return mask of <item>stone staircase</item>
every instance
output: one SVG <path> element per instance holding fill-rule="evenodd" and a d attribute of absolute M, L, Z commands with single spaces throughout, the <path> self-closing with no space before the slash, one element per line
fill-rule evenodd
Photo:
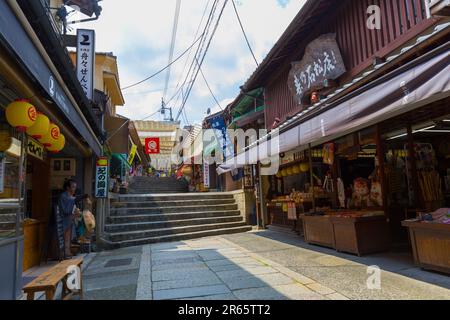
<path fill-rule="evenodd" d="M 110 215 L 106 223 L 104 240 L 107 244 L 108 249 L 162 242 L 177 241 L 217 235 L 251 231 L 251 227 L 246 224 L 232 195 L 221 193 L 212 193 L 202 194 L 192 193 L 186 194 L 119 195 L 117 200 L 111 202 Z"/>
<path fill-rule="evenodd" d="M 178 179 L 170 177 L 164 177 L 160 178 L 154 177 L 147 177 L 133 177 L 129 184 L 129 188 L 128 192 L 131 194 L 147 194 L 170 193 L 184 193 L 188 192 L 188 182 L 184 179 Z"/>

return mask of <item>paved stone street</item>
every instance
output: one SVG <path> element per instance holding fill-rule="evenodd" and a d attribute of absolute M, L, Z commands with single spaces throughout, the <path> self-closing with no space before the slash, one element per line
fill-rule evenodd
<path fill-rule="evenodd" d="M 97 254 L 84 272 L 85 299 L 133 299 L 144 300 L 187 299 L 254 300 L 288 299 L 301 300 L 346 299 L 450 299 L 450 278 L 443 275 L 423 271 L 413 266 L 410 255 L 392 253 L 360 257 L 337 253 L 333 250 L 307 245 L 298 236 L 272 231 L 261 231 L 192 240 L 127 248 Z M 367 285 L 367 266 L 377 265 L 382 269 L 381 280 L 381 290 L 368 290 Z"/>

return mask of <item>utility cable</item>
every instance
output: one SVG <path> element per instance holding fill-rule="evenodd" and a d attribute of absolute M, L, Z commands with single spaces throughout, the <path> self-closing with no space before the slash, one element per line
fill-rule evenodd
<path fill-rule="evenodd" d="M 198 74 L 203 63 L 210 46 L 213 38 L 217 30 L 220 21 L 227 3 L 228 3 L 228 0 L 225 0 L 220 13 L 217 20 L 207 45 L 204 53 L 200 62 L 196 61 L 199 66 L 193 78 L 193 83 L 191 83 L 189 87 L 186 95 L 182 105 L 180 109 L 177 114 L 176 121 L 178 120 L 186 104 L 196 80 L 198 76 Z"/>
<path fill-rule="evenodd" d="M 249 41 L 245 31 L 240 17 L 234 0 L 232 0 L 232 2 L 236 16 L 238 20 L 243 34 L 246 41 L 248 47 L 255 62 L 258 67 L 259 65 L 259 64 L 252 49 Z"/>
<path fill-rule="evenodd" d="M 153 78 L 161 73 L 167 69 L 172 65 L 183 57 L 190 49 L 194 47 L 196 43 L 202 39 L 203 35 L 203 34 L 198 38 L 183 52 L 174 60 L 168 65 L 163 68 L 150 76 L 142 80 L 131 85 L 125 87 L 121 89 L 123 91 L 136 86 L 145 82 Z"/>
<path fill-rule="evenodd" d="M 220 109 L 222 112 L 223 110 L 223 109 L 220 104 L 218 100 L 214 94 L 203 72 L 201 66 L 200 68 L 200 64 L 199 66 L 200 72 L 205 83 L 210 93 L 217 105 Z M 198 60 L 196 60 L 197 62 L 198 65 Z"/>
<path fill-rule="evenodd" d="M 175 47 L 177 34 L 179 17 L 180 16 L 181 4 L 181 0 L 177 0 L 175 11 L 174 21 L 173 24 L 172 37 L 169 55 L 169 61 L 168 59 L 169 66 L 171 63 L 173 58 Z M 164 101 L 166 97 L 169 84 L 171 72 L 171 68 L 170 67 L 167 69 L 167 73 L 165 82 L 165 86 L 163 94 L 163 99 Z"/>

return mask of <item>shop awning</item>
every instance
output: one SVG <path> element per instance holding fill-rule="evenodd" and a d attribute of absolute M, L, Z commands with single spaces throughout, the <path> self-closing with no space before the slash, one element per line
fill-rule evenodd
<path fill-rule="evenodd" d="M 233 107 L 232 112 L 232 116 L 237 117 L 242 116 L 249 112 L 253 108 L 254 108 L 255 104 L 254 100 L 259 98 L 263 91 L 263 88 L 259 88 L 254 90 L 253 90 L 245 94 L 241 100 Z"/>
<path fill-rule="evenodd" d="M 240 127 L 244 126 L 256 120 L 263 115 L 264 115 L 264 112 L 265 106 L 260 106 L 254 110 L 247 113 L 247 114 L 238 117 L 233 120 L 229 127 L 234 127 L 232 126 Z"/>
<path fill-rule="evenodd" d="M 318 145 L 415 109 L 444 98 L 450 96 L 450 54 L 449 43 L 444 48 L 420 63 L 412 62 L 403 68 L 402 73 L 397 70 L 381 79 L 361 93 L 352 97 L 332 108 L 312 116 L 299 124 L 278 136 L 273 135 L 272 140 L 260 142 L 259 147 L 254 147 L 223 164 L 218 167 L 218 173 L 222 174 L 249 164 L 253 164 L 277 156 L 282 152 L 286 152 L 295 148 L 304 146 L 306 148 L 309 144 Z"/>
<path fill-rule="evenodd" d="M 130 170 L 131 166 L 128 162 L 128 159 L 127 159 L 125 154 L 115 153 L 113 153 L 112 156 L 120 161 L 121 161 L 121 163 L 125 165 L 128 170 L 129 168 Z"/>
<path fill-rule="evenodd" d="M 18 20 L 6 1 L 0 1 L 0 41 L 6 44 L 18 57 L 24 67 L 37 81 L 59 109 L 64 114 L 67 121 L 70 122 L 91 148 L 96 155 L 100 156 L 102 148 L 98 139 L 88 125 L 86 121 L 66 94 L 56 77 L 38 51 Z"/>

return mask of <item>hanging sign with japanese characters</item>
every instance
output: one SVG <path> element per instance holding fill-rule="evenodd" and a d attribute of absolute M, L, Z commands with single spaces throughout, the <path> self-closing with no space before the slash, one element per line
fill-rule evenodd
<path fill-rule="evenodd" d="M 30 137 L 28 137 L 27 152 L 30 155 L 38 159 L 43 160 L 44 160 L 45 151 L 45 147 L 41 144 L 35 140 Z"/>
<path fill-rule="evenodd" d="M 96 171 L 95 192 L 95 197 L 98 198 L 107 198 L 108 194 L 108 158 L 104 157 L 102 157 L 97 160 L 96 167 Z"/>
<path fill-rule="evenodd" d="M 209 164 L 206 162 L 204 162 L 203 167 L 203 182 L 205 190 L 210 188 L 210 175 Z"/>
<path fill-rule="evenodd" d="M 314 91 L 327 87 L 327 82 L 331 80 L 335 80 L 347 71 L 337 42 L 335 34 L 325 34 L 313 41 L 306 47 L 302 61 L 292 63 L 292 68 L 289 75 L 288 81 L 288 85 L 296 100 L 300 104 L 304 105 L 304 97 Z"/>
<path fill-rule="evenodd" d="M 88 99 L 93 100 L 94 86 L 94 79 L 95 57 L 95 34 L 94 30 L 78 29 L 77 32 L 77 76 L 82 88 L 86 95 Z"/>

